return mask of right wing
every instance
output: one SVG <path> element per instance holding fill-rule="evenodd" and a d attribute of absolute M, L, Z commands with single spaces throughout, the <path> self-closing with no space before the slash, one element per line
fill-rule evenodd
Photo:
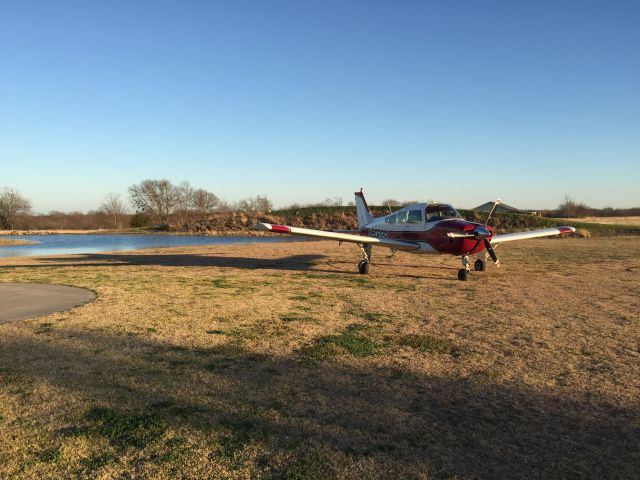
<path fill-rule="evenodd" d="M 509 241 L 522 240 L 526 239 L 542 237 L 565 234 L 575 232 L 575 227 L 562 226 L 560 227 L 543 229 L 504 234 L 500 235 L 494 235 L 489 242 L 493 245 Z"/>
<path fill-rule="evenodd" d="M 258 223 L 252 228 L 255 230 L 306 236 L 353 243 L 383 246 L 397 250 L 417 250 L 421 247 L 416 243 L 359 235 L 326 231 L 264 223 Z"/>

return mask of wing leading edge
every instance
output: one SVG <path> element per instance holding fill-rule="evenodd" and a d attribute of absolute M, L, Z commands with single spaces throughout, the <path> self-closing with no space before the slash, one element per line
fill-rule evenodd
<path fill-rule="evenodd" d="M 520 232 L 498 235 L 494 235 L 491 239 L 490 243 L 493 245 L 500 243 L 511 241 L 558 235 L 576 232 L 574 227 L 562 226 L 562 227 L 542 229 L 538 230 Z"/>
<path fill-rule="evenodd" d="M 353 234 L 334 232 L 318 230 L 265 223 L 259 223 L 254 226 L 254 230 L 305 236 L 334 240 L 342 242 L 348 242 L 360 244 L 375 245 L 383 246 L 398 250 L 419 250 L 421 246 L 416 243 L 388 239 L 384 239 Z"/>

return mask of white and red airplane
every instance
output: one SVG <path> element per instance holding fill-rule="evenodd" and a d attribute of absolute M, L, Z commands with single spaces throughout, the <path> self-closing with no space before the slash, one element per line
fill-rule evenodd
<path fill-rule="evenodd" d="M 566 226 L 498 235 L 494 235 L 493 229 L 486 225 L 465 220 L 451 205 L 440 203 L 417 203 L 385 216 L 373 218 L 362 191 L 354 192 L 359 230 L 355 233 L 348 233 L 318 230 L 265 223 L 258 223 L 253 229 L 264 231 L 314 237 L 358 244 L 362 250 L 363 258 L 358 265 L 358 273 L 365 274 L 369 272 L 373 246 L 387 247 L 394 253 L 398 251 L 420 254 L 448 254 L 462 257 L 462 267 L 458 272 L 458 279 L 467 280 L 470 270 L 469 255 L 485 253 L 474 261 L 474 270 L 484 272 L 489 256 L 498 267 L 499 263 L 493 247 L 504 242 L 573 233 L 575 228 Z M 489 215 L 487 221 L 493 213 L 501 200 L 497 200 Z"/>

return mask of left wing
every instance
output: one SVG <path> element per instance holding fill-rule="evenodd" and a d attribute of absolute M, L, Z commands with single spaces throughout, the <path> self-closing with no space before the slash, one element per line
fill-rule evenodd
<path fill-rule="evenodd" d="M 519 240 L 550 236 L 571 233 L 575 232 L 575 227 L 562 226 L 561 227 L 544 229 L 529 231 L 512 233 L 499 235 L 494 235 L 489 242 L 493 245 L 505 242 Z"/>
<path fill-rule="evenodd" d="M 306 236 L 314 237 L 353 243 L 383 246 L 398 250 L 416 250 L 420 249 L 420 245 L 416 243 L 387 239 L 371 237 L 361 235 L 335 232 L 318 230 L 265 223 L 258 223 L 252 228 L 255 230 Z"/>

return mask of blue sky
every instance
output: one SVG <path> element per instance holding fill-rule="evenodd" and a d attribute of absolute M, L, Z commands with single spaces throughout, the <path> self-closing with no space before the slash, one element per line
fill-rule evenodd
<path fill-rule="evenodd" d="M 353 191 L 363 186 L 371 204 L 388 198 L 450 201 L 460 207 L 471 207 L 497 197 L 520 208 L 553 208 L 567 195 L 593 206 L 640 206 L 640 2 L 348 1 L 180 1 L 72 1 L 42 2 L 2 2 L 0 9 L 0 187 L 14 187 L 33 201 L 35 211 L 95 209 L 110 191 L 126 195 L 127 186 L 147 178 L 164 178 L 205 188 L 229 201 L 264 193 L 278 206 L 317 201 L 336 196 L 351 200 Z"/>

